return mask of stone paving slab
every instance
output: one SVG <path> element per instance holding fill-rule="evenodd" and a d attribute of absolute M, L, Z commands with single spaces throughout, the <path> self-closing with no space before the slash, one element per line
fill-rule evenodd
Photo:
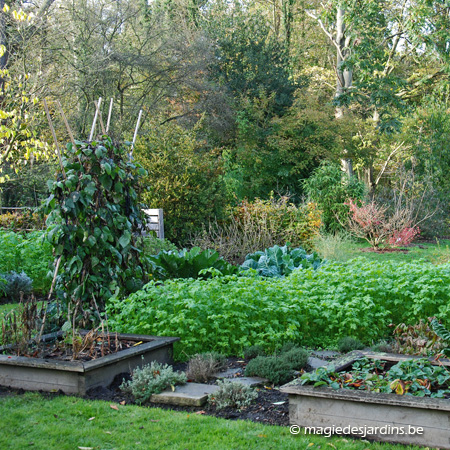
<path fill-rule="evenodd" d="M 229 379 L 229 381 L 230 381 L 243 384 L 243 385 L 253 387 L 259 386 L 268 383 L 268 380 L 264 378 L 256 377 L 235 377 L 237 378 Z"/>
<path fill-rule="evenodd" d="M 242 372 L 242 368 L 235 368 L 231 369 L 228 369 L 224 371 L 214 374 L 214 377 L 217 378 L 234 378 L 238 373 Z"/>
<path fill-rule="evenodd" d="M 328 362 L 318 358 L 313 357 L 309 357 L 308 360 L 308 365 L 312 367 L 311 368 L 315 370 L 319 368 L 320 367 L 325 366 L 330 363 Z"/>
<path fill-rule="evenodd" d="M 322 350 L 324 351 L 313 351 L 313 353 L 316 357 L 321 358 L 333 358 L 341 356 L 341 353 L 334 351 L 326 350 Z"/>
<path fill-rule="evenodd" d="M 176 386 L 173 392 L 171 388 L 166 390 L 159 394 L 155 394 L 151 396 L 150 402 L 184 406 L 201 406 L 206 403 L 209 394 L 216 392 L 219 386 L 196 383 L 188 383 L 181 386 Z"/>

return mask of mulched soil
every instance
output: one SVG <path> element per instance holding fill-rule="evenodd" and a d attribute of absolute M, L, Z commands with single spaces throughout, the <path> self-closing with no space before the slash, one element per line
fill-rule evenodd
<path fill-rule="evenodd" d="M 269 384 L 269 385 L 257 388 L 258 394 L 258 398 L 249 406 L 240 410 L 232 408 L 227 408 L 217 411 L 215 407 L 207 404 L 201 407 L 176 406 L 172 405 L 156 404 L 148 404 L 146 407 L 186 412 L 194 414 L 203 414 L 233 420 L 248 420 L 273 425 L 278 425 L 285 426 L 289 425 L 288 400 L 288 396 Z M 86 398 L 97 400 L 102 400 L 128 404 L 134 404 L 134 400 L 132 396 L 123 393 L 119 388 L 124 378 L 130 379 L 129 374 L 123 374 L 117 376 L 111 385 L 107 388 L 99 388 L 88 391 Z M 229 358 L 227 361 L 227 368 L 232 369 L 237 368 L 242 369 L 233 380 L 238 381 L 239 376 L 243 376 L 246 365 L 248 361 L 236 358 Z M 187 363 L 178 363 L 174 365 L 174 370 L 186 370 Z M 209 384 L 214 384 L 216 380 L 212 379 Z"/>
<path fill-rule="evenodd" d="M 278 425 L 285 426 L 289 425 L 288 400 L 288 395 L 282 393 L 276 388 L 269 385 L 263 387 L 257 388 L 258 394 L 258 398 L 248 407 L 240 410 L 228 408 L 217 411 L 215 407 L 207 404 L 201 407 L 195 407 L 179 406 L 159 404 L 149 404 L 145 407 L 186 412 L 193 414 L 203 414 L 233 420 L 246 420 L 273 425 Z M 130 378 L 129 374 L 125 373 L 117 376 L 109 387 L 101 387 L 89 390 L 85 398 L 92 400 L 99 400 L 116 403 L 127 404 L 135 404 L 133 396 L 123 393 L 119 387 L 122 383 L 124 379 L 129 380 Z M 0 386 L 0 397 L 10 395 L 23 395 L 25 391 Z M 228 358 L 228 368 L 242 368 L 241 377 L 246 364 L 243 360 L 235 358 Z M 41 391 L 42 395 L 51 398 L 58 395 L 64 395 L 63 392 L 50 393 Z M 185 370 L 186 364 L 180 363 L 174 366 L 174 370 Z M 210 381 L 213 384 L 215 380 Z"/>
<path fill-rule="evenodd" d="M 379 254 L 386 253 L 403 253 L 405 254 L 409 252 L 409 250 L 404 248 L 360 248 L 359 250 L 362 252 L 381 253 Z"/>

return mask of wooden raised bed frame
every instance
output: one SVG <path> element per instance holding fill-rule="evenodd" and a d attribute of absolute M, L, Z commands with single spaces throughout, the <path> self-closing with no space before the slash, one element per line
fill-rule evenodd
<path fill-rule="evenodd" d="M 280 388 L 282 392 L 289 394 L 289 408 L 290 424 L 306 428 L 301 433 L 319 432 L 317 434 L 349 434 L 357 437 L 382 441 L 450 449 L 450 400 L 376 393 L 344 389 L 334 390 L 328 387 L 302 386 L 298 379 Z M 336 371 L 344 370 L 362 356 L 374 359 L 397 361 L 414 358 L 410 356 L 365 352 L 353 352 L 347 358 L 336 364 Z M 443 364 L 450 368 L 450 363 L 446 360 Z M 359 427 L 352 432 L 351 427 Z"/>
<path fill-rule="evenodd" d="M 139 345 L 90 361 L 60 361 L 53 359 L 45 359 L 16 356 L 0 355 L 0 385 L 25 390 L 40 390 L 52 392 L 61 390 L 66 394 L 74 394 L 85 395 L 88 390 L 101 386 L 108 386 L 118 374 L 130 372 L 137 367 L 155 361 L 162 363 L 172 363 L 173 343 L 180 339 L 176 337 L 164 337 L 130 334 L 117 334 L 118 338 L 130 341 L 134 341 Z M 43 336 L 43 339 L 55 338 L 55 334 Z M 115 334 L 111 333 L 111 339 L 115 338 Z"/>

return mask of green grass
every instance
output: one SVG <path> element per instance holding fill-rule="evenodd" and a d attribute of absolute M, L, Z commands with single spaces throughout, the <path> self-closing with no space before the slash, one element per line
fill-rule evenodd
<path fill-rule="evenodd" d="M 4 316 L 4 315 L 18 306 L 18 303 L 8 303 L 6 304 L 0 305 L 0 317 Z"/>
<path fill-rule="evenodd" d="M 316 249 L 321 256 L 327 259 L 344 262 L 357 257 L 362 257 L 370 261 L 387 261 L 410 262 L 423 259 L 434 264 L 444 263 L 450 261 L 450 240 L 443 240 L 436 243 L 415 243 L 409 247 L 407 253 L 398 252 L 386 253 L 378 253 L 363 251 L 360 249 L 367 249 L 371 246 L 365 241 L 356 241 L 347 235 L 341 234 L 336 236 L 324 234 L 318 237 L 315 244 Z"/>
<path fill-rule="evenodd" d="M 424 259 L 430 262 L 435 263 L 443 262 L 450 260 L 450 251 L 448 247 L 450 243 L 450 241 L 441 241 L 438 245 L 429 243 L 415 244 L 408 248 L 408 253 L 397 252 L 387 253 L 364 252 L 360 250 L 364 248 L 369 248 L 369 244 L 365 242 L 354 242 L 346 243 L 343 249 L 346 254 L 346 259 L 351 259 L 360 256 L 372 261 L 384 261 L 389 260 L 401 262 L 412 262 L 420 259 Z"/>
<path fill-rule="evenodd" d="M 320 436 L 291 435 L 288 427 L 270 426 L 244 421 L 229 421 L 208 416 L 143 407 L 118 405 L 118 411 L 110 407 L 110 402 L 89 401 L 74 397 L 61 396 L 48 398 L 36 393 L 27 393 L 23 395 L 0 397 L 0 445 L 0 449 L 69 450 L 88 448 L 99 450 L 124 450 L 151 449 L 190 450 L 211 449 L 218 450 L 243 449 L 250 450 L 271 449 L 294 450 L 310 448 L 361 450 L 393 449 L 406 450 L 419 449 L 419 447 L 376 443 L 339 437 L 328 438 Z"/>

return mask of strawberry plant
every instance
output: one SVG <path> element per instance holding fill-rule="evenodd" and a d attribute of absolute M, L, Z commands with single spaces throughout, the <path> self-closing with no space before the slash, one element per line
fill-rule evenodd
<path fill-rule="evenodd" d="M 311 373 L 306 373 L 301 376 L 302 384 L 312 384 L 316 387 L 323 386 L 329 386 L 334 389 L 353 389 L 373 392 L 392 393 L 399 395 L 410 395 L 424 397 L 442 398 L 450 394 L 450 373 L 445 367 L 432 364 L 428 359 L 414 359 L 402 361 L 389 368 L 386 362 L 375 360 L 370 360 L 366 358 L 362 358 L 354 363 L 351 370 L 337 373 L 332 365 L 327 367 L 322 367 Z"/>

